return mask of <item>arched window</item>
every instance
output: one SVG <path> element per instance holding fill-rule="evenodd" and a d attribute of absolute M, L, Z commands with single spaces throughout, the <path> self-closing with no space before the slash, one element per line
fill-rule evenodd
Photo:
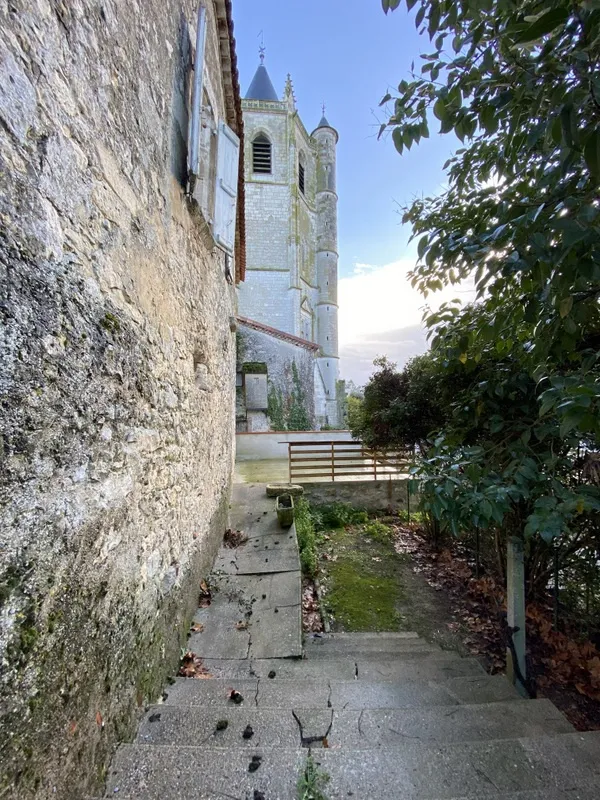
<path fill-rule="evenodd" d="M 253 173 L 271 174 L 272 170 L 272 149 L 271 142 L 265 134 L 259 133 L 254 139 L 252 143 L 252 151 Z"/>
<path fill-rule="evenodd" d="M 313 313 L 306 297 L 302 302 L 300 312 L 301 310 L 301 337 L 309 341 L 313 341 Z"/>
<path fill-rule="evenodd" d="M 305 195 L 305 174 L 304 155 L 300 151 L 298 159 L 298 174 L 299 188 L 301 193 Z"/>

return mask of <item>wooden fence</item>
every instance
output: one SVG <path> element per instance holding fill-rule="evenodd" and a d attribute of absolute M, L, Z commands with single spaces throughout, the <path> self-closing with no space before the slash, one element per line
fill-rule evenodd
<path fill-rule="evenodd" d="M 293 441 L 288 443 L 289 477 L 290 482 L 302 482 L 306 479 L 328 481 L 351 479 L 377 480 L 407 473 L 409 458 L 408 452 L 397 450 L 375 450 L 367 447 L 358 441 L 320 441 Z"/>

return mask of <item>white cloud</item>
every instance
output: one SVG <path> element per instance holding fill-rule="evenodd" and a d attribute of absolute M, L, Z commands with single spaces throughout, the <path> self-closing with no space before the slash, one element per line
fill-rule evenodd
<path fill-rule="evenodd" d="M 378 269 L 377 265 L 366 264 L 366 263 L 355 262 L 353 271 L 354 275 L 368 274 L 374 270 Z"/>
<path fill-rule="evenodd" d="M 442 303 L 457 297 L 467 302 L 473 299 L 474 293 L 470 283 L 447 288 L 430 296 L 425 300 L 421 294 L 411 286 L 407 276 L 415 262 L 407 258 L 382 266 L 355 263 L 354 274 L 339 281 L 339 333 L 342 377 L 349 378 L 358 383 L 364 383 L 373 370 L 372 361 L 377 355 L 386 355 L 401 367 L 409 358 L 425 351 L 427 347 L 425 332 L 421 322 L 424 306 L 436 309 Z"/>

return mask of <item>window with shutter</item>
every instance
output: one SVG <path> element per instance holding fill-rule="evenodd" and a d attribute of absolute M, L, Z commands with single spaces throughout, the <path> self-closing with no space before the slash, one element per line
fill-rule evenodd
<path fill-rule="evenodd" d="M 192 94 L 188 133 L 188 175 L 190 192 L 194 192 L 195 184 L 200 172 L 200 149 L 201 121 L 203 90 L 203 75 L 206 32 L 206 8 L 201 4 L 198 9 L 196 39 L 196 47 L 194 61 L 194 76 L 192 88 Z"/>
<path fill-rule="evenodd" d="M 254 139 L 252 143 L 253 173 L 271 174 L 272 170 L 272 149 L 271 142 L 265 134 L 259 133 Z"/>
<path fill-rule="evenodd" d="M 213 227 L 213 236 L 218 245 L 229 253 L 233 254 L 235 239 L 235 230 L 237 199 L 237 191 L 240 141 L 238 137 L 224 122 L 220 122 L 218 130 L 217 153 L 217 168 L 215 190 L 215 203 Z"/>

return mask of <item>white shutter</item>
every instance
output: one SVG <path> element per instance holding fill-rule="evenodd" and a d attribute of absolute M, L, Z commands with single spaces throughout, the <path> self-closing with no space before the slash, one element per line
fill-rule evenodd
<path fill-rule="evenodd" d="M 215 206 L 213 228 L 213 235 L 217 244 L 229 253 L 233 254 L 235 239 L 235 230 L 237 199 L 237 190 L 240 142 L 238 137 L 224 122 L 220 122 L 218 130 L 216 182 L 215 191 Z"/>
<path fill-rule="evenodd" d="M 201 114 L 202 103 L 204 56 L 206 32 L 206 8 L 201 4 L 198 10 L 196 40 L 196 46 L 194 62 L 194 75 L 192 95 L 192 103 L 189 117 L 188 140 L 188 174 L 192 190 L 199 173 L 200 150 Z"/>

